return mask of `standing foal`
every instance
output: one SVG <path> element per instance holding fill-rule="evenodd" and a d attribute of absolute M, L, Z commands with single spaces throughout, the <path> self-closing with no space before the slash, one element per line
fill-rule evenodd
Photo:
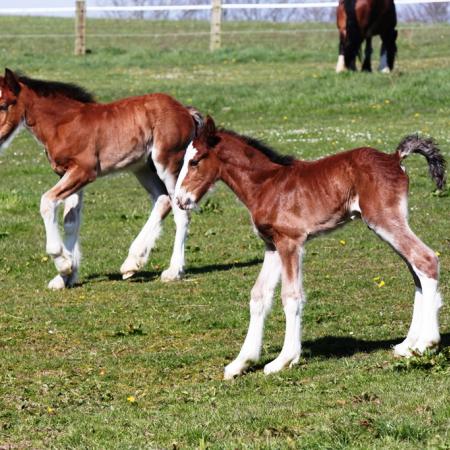
<path fill-rule="evenodd" d="M 283 348 L 277 358 L 265 366 L 264 372 L 268 374 L 294 364 L 300 359 L 301 317 L 305 299 L 301 283 L 301 254 L 305 242 L 319 233 L 331 230 L 355 217 L 361 217 L 374 232 L 393 247 L 406 262 L 413 276 L 416 288 L 412 321 L 406 340 L 395 346 L 394 353 L 399 356 L 410 356 L 413 352 L 422 353 L 427 349 L 437 346 L 440 340 L 438 318 L 441 298 L 438 292 L 438 258 L 409 228 L 407 220 L 407 202 L 408 178 L 400 162 L 411 153 L 419 153 L 426 157 L 432 177 L 440 189 L 444 185 L 445 161 L 432 141 L 410 136 L 404 139 L 393 154 L 386 154 L 371 148 L 363 147 L 314 161 L 302 161 L 280 155 L 254 139 L 224 130 L 216 130 L 214 122 L 208 117 L 203 131 L 188 148 L 175 190 L 176 200 L 182 209 L 192 209 L 214 183 L 220 179 L 229 186 L 249 210 L 255 229 L 266 245 L 263 267 L 251 292 L 249 330 L 238 357 L 225 368 L 225 379 L 239 375 L 252 363 L 259 359 L 262 344 L 264 321 L 270 309 L 275 288 L 281 276 L 282 284 L 281 294 L 286 320 L 286 330 Z"/>
<path fill-rule="evenodd" d="M 17 75 L 6 68 L 4 77 L 0 77 L 0 147 L 9 143 L 24 125 L 43 146 L 53 170 L 61 177 L 58 183 L 42 196 L 40 210 L 44 221 L 47 238 L 46 251 L 53 259 L 59 274 L 47 285 L 53 289 L 60 289 L 75 283 L 80 262 L 80 252 L 78 242 L 82 201 L 82 188 L 99 177 L 124 168 L 132 171 L 142 185 L 153 198 L 154 204 L 149 219 L 130 247 L 128 256 L 121 268 L 123 278 L 128 278 L 144 266 L 160 232 L 162 221 L 173 208 L 176 230 L 174 248 L 169 268 L 162 273 L 163 281 L 175 280 L 182 276 L 184 268 L 184 243 L 190 216 L 170 202 L 186 148 L 203 121 L 199 113 L 193 108 L 186 108 L 170 96 L 163 94 L 152 94 L 124 99 L 107 104 L 98 104 L 90 93 L 72 84 L 39 80 Z M 56 211 L 64 201 L 64 223 L 65 239 L 63 243 L 59 232 Z"/>

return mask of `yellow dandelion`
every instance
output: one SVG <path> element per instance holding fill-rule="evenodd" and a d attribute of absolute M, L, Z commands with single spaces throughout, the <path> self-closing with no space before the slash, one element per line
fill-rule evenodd
<path fill-rule="evenodd" d="M 47 262 L 49 258 L 47 257 L 49 256 L 44 256 L 41 258 L 41 262 L 45 263 L 46 262 Z"/>
<path fill-rule="evenodd" d="M 135 403 L 136 402 L 136 398 L 133 396 L 129 396 L 128 398 L 127 396 L 127 401 L 131 403 Z"/>
<path fill-rule="evenodd" d="M 373 281 L 376 282 L 380 281 L 381 277 L 379 276 L 377 276 L 373 278 Z"/>
<path fill-rule="evenodd" d="M 419 113 L 415 113 L 414 116 L 415 117 L 420 117 L 420 114 Z"/>
<path fill-rule="evenodd" d="M 47 411 L 49 414 L 53 414 L 54 413 L 54 409 L 49 406 L 48 408 L 47 406 Z"/>
<path fill-rule="evenodd" d="M 377 284 L 378 288 L 380 288 L 384 286 L 385 286 L 385 282 L 382 280 Z"/>
<path fill-rule="evenodd" d="M 436 251 L 435 254 L 437 257 L 441 256 L 441 253 L 438 251 Z"/>
<path fill-rule="evenodd" d="M 341 240 L 339 241 L 340 245 L 345 246 L 346 245 L 346 241 L 345 240 Z"/>

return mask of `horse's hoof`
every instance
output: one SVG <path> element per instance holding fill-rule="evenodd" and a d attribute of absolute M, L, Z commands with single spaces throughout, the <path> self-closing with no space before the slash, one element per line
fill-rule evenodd
<path fill-rule="evenodd" d="M 67 276 L 71 274 L 72 272 L 72 259 L 69 257 L 63 254 L 55 258 L 54 261 L 55 266 L 59 273 L 63 276 Z"/>
<path fill-rule="evenodd" d="M 389 68 L 390 67 L 385 67 L 379 71 L 382 73 L 387 74 L 389 74 L 391 72 Z"/>
<path fill-rule="evenodd" d="M 138 272 L 145 263 L 145 262 L 140 261 L 134 256 L 129 255 L 124 262 L 121 267 L 120 270 L 123 279 L 125 280 L 132 277 L 136 272 Z"/>
<path fill-rule="evenodd" d="M 403 342 L 401 343 L 396 345 L 393 349 L 394 357 L 398 358 L 402 358 L 403 357 L 408 358 L 412 356 L 411 345 L 409 342 Z"/>
<path fill-rule="evenodd" d="M 166 282 L 177 281 L 182 279 L 184 275 L 184 271 L 179 269 L 173 269 L 169 268 L 169 269 L 164 270 L 161 275 L 161 280 L 162 282 Z"/>
<path fill-rule="evenodd" d="M 136 272 L 134 271 L 129 271 L 125 273 L 122 273 L 122 279 L 125 280 L 126 280 L 134 276 Z"/>
<path fill-rule="evenodd" d="M 48 289 L 55 290 L 60 290 L 65 288 L 66 287 L 66 283 L 63 277 L 64 276 L 58 275 L 51 280 L 48 284 Z"/>
<path fill-rule="evenodd" d="M 242 374 L 245 369 L 242 364 L 236 361 L 233 361 L 225 367 L 224 372 L 224 380 L 231 380 Z"/>

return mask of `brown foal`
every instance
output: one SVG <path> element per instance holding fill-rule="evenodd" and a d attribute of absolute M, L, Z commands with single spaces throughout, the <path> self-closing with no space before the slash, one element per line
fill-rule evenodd
<path fill-rule="evenodd" d="M 160 232 L 162 221 L 173 207 L 176 229 L 174 249 L 169 268 L 162 275 L 162 280 L 173 280 L 181 277 L 184 269 L 184 245 L 189 219 L 189 215 L 170 202 L 170 197 L 173 193 L 186 148 L 202 125 L 203 119 L 195 109 L 184 106 L 168 95 L 159 93 L 127 98 L 107 104 L 96 103 L 92 95 L 76 85 L 31 79 L 6 69 L 4 77 L 0 77 L 0 147 L 8 144 L 20 128 L 26 127 L 44 147 L 52 169 L 61 177 L 58 183 L 42 196 L 40 209 L 45 225 L 47 240 L 46 251 L 54 260 L 58 274 L 49 284 L 49 288 L 58 289 L 73 285 L 76 279 L 80 258 L 78 240 L 82 202 L 82 188 L 99 177 L 121 169 L 131 170 L 153 199 L 154 205 L 148 221 L 130 247 L 129 254 L 121 269 L 124 278 L 128 278 L 144 266 Z M 56 212 L 60 202 L 64 202 L 64 221 L 65 241 L 62 241 L 58 228 Z"/>
<path fill-rule="evenodd" d="M 214 183 L 220 179 L 228 185 L 249 210 L 256 231 L 267 245 L 262 270 L 251 292 L 250 310 L 251 314 L 248 332 L 238 357 L 225 368 L 225 378 L 231 378 L 242 373 L 251 363 L 258 360 L 262 344 L 264 321 L 270 309 L 275 288 L 281 276 L 282 284 L 281 294 L 286 320 L 286 330 L 284 344 L 280 354 L 276 359 L 265 366 L 264 373 L 271 373 L 296 363 L 300 357 L 301 315 L 305 300 L 301 280 L 301 254 L 305 242 L 319 233 L 331 230 L 353 218 L 359 217 L 379 236 L 393 247 L 406 262 L 413 276 L 416 288 L 412 322 L 406 339 L 393 350 L 397 356 L 410 356 L 413 352 L 421 353 L 438 345 L 440 340 L 438 318 L 441 298 L 438 292 L 438 257 L 411 231 L 407 221 L 407 203 L 408 177 L 400 162 L 412 152 L 426 156 L 432 177 L 440 189 L 444 186 L 445 162 L 432 140 L 411 136 L 404 139 L 393 154 L 386 154 L 372 148 L 363 147 L 314 161 L 301 161 L 280 155 L 256 140 L 225 130 L 216 130 L 213 120 L 208 118 L 201 133 L 188 148 L 175 190 L 175 198 L 182 209 L 192 209 Z"/>

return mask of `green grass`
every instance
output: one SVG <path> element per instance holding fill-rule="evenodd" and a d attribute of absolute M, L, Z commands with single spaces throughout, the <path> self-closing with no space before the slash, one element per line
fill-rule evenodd
<path fill-rule="evenodd" d="M 411 319 L 413 282 L 403 262 L 359 222 L 308 243 L 304 266 L 304 283 L 308 301 L 304 314 L 303 353 L 300 366 L 266 378 L 260 368 L 280 352 L 285 324 L 278 296 L 268 321 L 261 365 L 233 382 L 221 381 L 223 367 L 238 353 L 247 329 L 249 292 L 261 265 L 263 245 L 252 233 L 248 214 L 227 189 L 220 187 L 211 195 L 209 205 L 193 217 L 187 248 L 187 276 L 184 282 L 163 285 L 158 278 L 169 262 L 174 227 L 171 217 L 145 271 L 124 283 L 117 272 L 149 211 L 148 197 L 131 176 L 122 174 L 98 181 L 87 188 L 82 237 L 84 256 L 79 287 L 59 293 L 44 288 L 56 271 L 45 256 L 43 227 L 39 213 L 39 196 L 56 182 L 43 152 L 30 135 L 22 133 L 0 159 L 0 448 L 216 448 L 401 449 L 450 448 L 449 350 L 409 362 L 394 360 L 390 347 L 405 336 Z M 337 39 L 334 27 L 325 25 L 225 24 L 225 31 L 290 30 L 294 33 L 225 34 L 222 49 L 213 55 L 208 52 L 208 36 L 176 36 L 177 32 L 208 31 L 208 24 L 125 21 L 88 21 L 90 54 L 83 58 L 72 57 L 73 41 L 71 36 L 14 38 L 18 34 L 72 34 L 73 24 L 69 19 L 0 18 L 2 41 L 0 54 L 3 65 L 39 77 L 76 82 L 92 90 L 103 101 L 151 91 L 165 91 L 213 116 L 219 124 L 262 138 L 282 151 L 307 159 L 366 144 L 391 152 L 404 135 L 417 131 L 435 136 L 448 160 L 450 156 L 449 26 L 400 31 L 398 65 L 393 75 L 335 74 Z M 444 300 L 450 299 L 450 253 L 449 218 L 450 197 L 435 197 L 424 158 L 413 156 L 406 163 L 411 178 L 410 223 L 419 236 L 441 255 L 441 288 Z M 450 345 L 450 319 L 447 305 L 440 314 L 444 346 Z M 164 37 L 120 37 L 127 32 L 171 34 Z M 375 276 L 386 282 L 378 288 Z"/>

